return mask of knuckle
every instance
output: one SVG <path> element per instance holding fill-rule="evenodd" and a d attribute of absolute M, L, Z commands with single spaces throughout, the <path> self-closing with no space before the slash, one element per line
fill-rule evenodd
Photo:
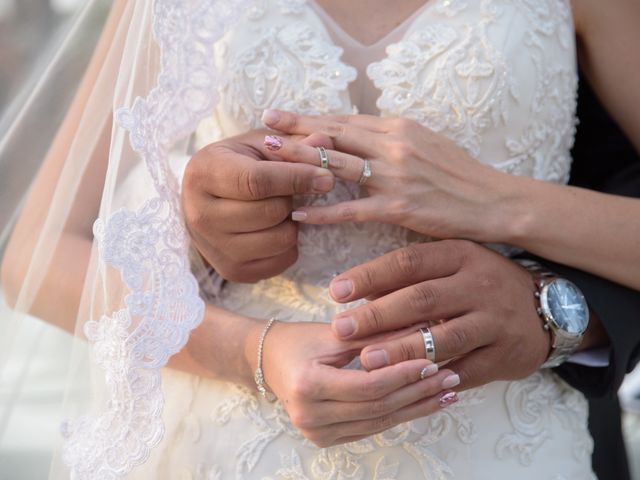
<path fill-rule="evenodd" d="M 398 251 L 395 257 L 395 267 L 400 274 L 406 277 L 413 277 L 420 271 L 421 265 L 421 256 L 417 247 L 412 245 L 404 248 Z"/>
<path fill-rule="evenodd" d="M 198 189 L 202 184 L 203 178 L 206 174 L 208 170 L 206 167 L 216 157 L 212 154 L 213 150 L 212 147 L 208 146 L 195 153 L 189 160 L 186 165 L 182 181 L 183 188 L 189 190 Z"/>
<path fill-rule="evenodd" d="M 304 400 L 308 400 L 316 397 L 317 389 L 315 383 L 307 372 L 300 372 L 297 376 L 292 379 L 291 388 L 291 392 L 293 397 L 297 399 Z"/>
<path fill-rule="evenodd" d="M 411 360 L 425 357 L 424 353 L 418 351 L 413 343 L 407 338 L 399 342 L 398 346 L 398 350 L 401 360 Z"/>
<path fill-rule="evenodd" d="M 267 219 L 271 223 L 275 225 L 285 220 L 288 216 L 290 211 L 289 207 L 289 203 L 286 199 L 282 198 L 275 198 L 267 201 L 263 204 L 263 209 L 262 213 L 263 217 Z"/>
<path fill-rule="evenodd" d="M 364 266 L 361 270 L 359 276 L 355 280 L 356 287 L 367 292 L 371 291 L 377 283 L 377 279 L 373 269 L 369 268 L 369 266 Z"/>
<path fill-rule="evenodd" d="M 240 183 L 239 188 L 240 191 L 246 191 L 251 199 L 256 200 L 264 198 L 268 196 L 271 190 L 271 183 L 269 177 L 262 171 L 256 168 L 252 168 L 241 171 L 243 172 L 238 177 Z"/>
<path fill-rule="evenodd" d="M 416 209 L 416 204 L 405 197 L 399 198 L 388 198 L 386 203 L 387 207 L 386 209 L 390 218 L 391 219 L 400 224 L 404 223 L 409 220 Z"/>
<path fill-rule="evenodd" d="M 393 120 L 392 126 L 395 131 L 402 133 L 410 131 L 414 129 L 417 123 L 408 118 L 404 117 L 398 117 Z"/>
<path fill-rule="evenodd" d="M 309 192 L 313 190 L 312 185 L 312 179 L 310 176 L 301 174 L 293 170 L 290 184 L 292 188 L 292 193 L 300 194 L 304 194 Z"/>
<path fill-rule="evenodd" d="M 376 416 L 381 416 L 386 415 L 389 411 L 389 401 L 383 398 L 376 400 L 372 402 L 370 409 L 371 413 Z"/>
<path fill-rule="evenodd" d="M 350 206 L 342 206 L 337 209 L 337 214 L 340 219 L 344 221 L 355 221 L 357 218 L 357 210 Z"/>
<path fill-rule="evenodd" d="M 261 275 L 258 272 L 248 271 L 241 263 L 237 262 L 225 261 L 224 263 L 212 264 L 218 274 L 224 279 L 231 282 L 242 283 L 254 283 L 262 279 Z"/>
<path fill-rule="evenodd" d="M 393 140 L 389 146 L 390 157 L 395 161 L 395 163 L 401 164 L 408 158 L 414 156 L 415 152 L 414 148 L 410 144 L 405 141 L 397 140 Z"/>
<path fill-rule="evenodd" d="M 199 183 L 200 177 L 199 164 L 197 156 L 197 153 L 187 164 L 185 169 L 182 181 L 183 191 L 189 191 L 197 189 Z"/>
<path fill-rule="evenodd" d="M 306 431 L 308 432 L 303 432 L 303 435 L 312 443 L 319 448 L 327 448 L 333 446 L 333 441 L 329 438 L 324 435 L 313 432 Z"/>
<path fill-rule="evenodd" d="M 470 339 L 467 330 L 454 326 L 455 324 L 453 322 L 443 323 L 443 334 L 446 338 L 447 343 L 450 349 L 454 354 L 457 352 L 462 352 L 467 344 L 468 344 Z"/>
<path fill-rule="evenodd" d="M 286 222 L 278 230 L 275 240 L 275 244 L 285 247 L 289 247 L 293 246 L 297 244 L 297 232 L 298 234 L 297 226 L 292 222 Z"/>
<path fill-rule="evenodd" d="M 347 162 L 346 158 L 341 155 L 333 155 L 331 158 L 331 168 L 335 170 L 342 170 L 346 169 L 348 165 Z"/>
<path fill-rule="evenodd" d="M 368 304 L 363 308 L 362 313 L 364 325 L 368 333 L 369 332 L 379 332 L 384 331 L 385 324 L 384 317 L 378 305 L 374 302 Z"/>
<path fill-rule="evenodd" d="M 375 418 L 372 422 L 373 429 L 376 431 L 383 431 L 388 429 L 394 426 L 394 419 L 392 415 L 382 415 L 382 416 Z"/>
<path fill-rule="evenodd" d="M 342 123 L 332 122 L 324 127 L 322 132 L 332 138 L 340 138 L 345 134 L 346 130 L 346 123 Z"/>
<path fill-rule="evenodd" d="M 314 427 L 317 423 L 312 413 L 306 412 L 301 408 L 296 408 L 288 412 L 290 420 L 293 426 L 302 431 L 310 429 Z"/>
<path fill-rule="evenodd" d="M 431 310 L 438 305 L 439 299 L 439 290 L 432 285 L 427 283 L 421 283 L 423 284 L 414 285 L 408 298 L 409 306 L 415 311 L 427 311 Z"/>
<path fill-rule="evenodd" d="M 334 115 L 330 117 L 332 121 L 333 121 L 339 124 L 346 124 L 350 122 L 350 117 L 351 116 L 342 114 L 343 115 Z"/>
<path fill-rule="evenodd" d="M 205 226 L 210 224 L 206 220 L 205 210 L 201 208 L 196 208 L 191 206 L 185 201 L 184 210 L 185 221 L 188 228 L 193 231 L 201 231 Z"/>
<path fill-rule="evenodd" d="M 284 130 L 295 130 L 299 124 L 299 120 L 297 115 L 289 112 L 281 112 L 280 118 L 280 122 L 279 122 Z"/>

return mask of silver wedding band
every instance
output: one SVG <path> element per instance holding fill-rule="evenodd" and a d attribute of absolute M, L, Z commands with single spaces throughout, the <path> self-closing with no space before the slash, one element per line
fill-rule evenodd
<path fill-rule="evenodd" d="M 320 161 L 320 166 L 323 168 L 328 169 L 329 167 L 329 158 L 328 153 L 327 153 L 325 148 L 321 146 L 322 147 L 317 147 L 318 153 L 319 151 Z"/>
<path fill-rule="evenodd" d="M 433 337 L 431 332 L 429 328 L 421 328 L 420 331 L 423 337 L 424 347 L 425 345 L 426 359 L 435 363 L 435 357 L 436 359 L 435 350 L 435 345 Z"/>
<path fill-rule="evenodd" d="M 358 182 L 360 185 L 364 185 L 372 175 L 371 164 L 369 160 L 367 159 L 363 159 L 363 165 L 361 174 L 359 179 Z"/>

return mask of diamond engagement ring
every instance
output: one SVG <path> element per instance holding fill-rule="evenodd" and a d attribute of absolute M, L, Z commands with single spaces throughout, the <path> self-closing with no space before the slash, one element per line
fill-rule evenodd
<path fill-rule="evenodd" d="M 430 361 L 435 363 L 435 345 L 433 337 L 431 332 L 429 328 L 421 328 L 420 332 L 422 335 L 426 353 L 426 359 Z"/>
<path fill-rule="evenodd" d="M 319 152 L 321 167 L 327 169 L 329 168 L 329 158 L 328 153 L 327 153 L 325 148 L 321 146 L 322 147 L 317 147 L 318 152 Z"/>
<path fill-rule="evenodd" d="M 372 175 L 371 165 L 370 160 L 366 159 L 363 159 L 363 165 L 361 174 L 359 179 L 358 182 L 360 185 L 364 185 Z"/>

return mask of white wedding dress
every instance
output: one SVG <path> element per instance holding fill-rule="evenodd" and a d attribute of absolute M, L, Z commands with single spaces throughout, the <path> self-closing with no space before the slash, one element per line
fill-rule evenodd
<path fill-rule="evenodd" d="M 576 57 L 569 0 L 430 0 L 397 29 L 369 48 L 350 39 L 318 5 L 304 0 L 260 0 L 217 47 L 217 61 L 223 73 L 218 110 L 198 129 L 198 141 L 204 144 L 260 126 L 263 109 L 274 107 L 312 114 L 347 113 L 355 111 L 410 118 L 455 140 L 477 159 L 507 172 L 555 182 L 567 181 L 575 123 Z M 281 405 L 266 403 L 255 394 L 237 386 L 167 370 L 163 374 L 165 436 L 146 463 L 132 472 L 129 479 L 319 479 L 326 480 L 453 479 L 584 480 L 594 478 L 591 468 L 592 441 L 587 430 L 588 409 L 584 397 L 548 370 L 521 381 L 494 383 L 462 394 L 460 402 L 431 416 L 407 423 L 362 441 L 320 450 L 304 439 L 291 424 Z M 341 308 L 328 297 L 327 286 L 333 275 L 420 238 L 401 228 L 374 223 L 300 227 L 300 259 L 281 276 L 252 285 L 227 284 L 215 301 L 232 311 L 264 319 L 275 315 L 282 321 L 329 321 Z M 359 187 L 342 183 L 324 197 L 298 200 L 309 203 L 333 203 L 359 196 Z"/>

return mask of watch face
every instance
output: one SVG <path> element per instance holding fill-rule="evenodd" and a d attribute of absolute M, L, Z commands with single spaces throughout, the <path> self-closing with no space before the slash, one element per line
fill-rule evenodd
<path fill-rule="evenodd" d="M 570 281 L 563 279 L 556 279 L 545 288 L 541 297 L 541 306 L 557 325 L 561 329 L 571 334 L 578 335 L 582 334 L 586 329 L 589 317 L 588 308 L 585 298 L 579 289 Z"/>

